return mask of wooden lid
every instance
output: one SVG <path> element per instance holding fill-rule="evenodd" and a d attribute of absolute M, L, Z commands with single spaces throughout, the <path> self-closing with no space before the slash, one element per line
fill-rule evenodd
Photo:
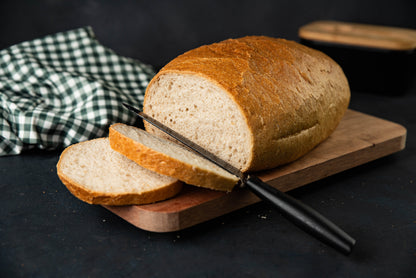
<path fill-rule="evenodd" d="M 390 27 L 362 24 L 333 21 L 315 21 L 303 26 L 299 30 L 299 37 L 303 39 L 333 43 L 385 49 L 394 50 L 412 50 L 416 48 L 416 30 L 394 27 Z"/>

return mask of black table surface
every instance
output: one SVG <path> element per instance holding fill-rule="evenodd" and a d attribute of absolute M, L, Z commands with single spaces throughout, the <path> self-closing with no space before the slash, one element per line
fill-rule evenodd
<path fill-rule="evenodd" d="M 401 124 L 407 128 L 407 145 L 405 150 L 294 190 L 288 193 L 310 205 L 334 221 L 357 240 L 357 245 L 349 256 L 343 255 L 317 241 L 295 227 L 267 204 L 262 202 L 179 232 L 156 233 L 140 230 L 102 207 L 84 203 L 72 196 L 59 180 L 56 174 L 56 165 L 60 152 L 31 151 L 18 156 L 0 157 L 0 245 L 0 277 L 227 277 L 411 277 L 416 272 L 416 112 L 416 95 L 413 91 L 403 95 L 382 95 L 353 92 L 350 108 Z"/>

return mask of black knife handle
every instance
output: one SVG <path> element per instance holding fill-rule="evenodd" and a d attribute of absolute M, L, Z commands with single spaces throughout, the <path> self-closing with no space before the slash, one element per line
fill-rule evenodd
<path fill-rule="evenodd" d="M 249 175 L 245 182 L 246 186 L 255 194 L 262 199 L 267 201 L 274 205 L 286 218 L 299 227 L 323 242 L 329 245 L 345 254 L 349 254 L 355 244 L 355 240 L 341 229 L 333 223 L 313 209 L 305 204 L 282 192 L 262 181 L 257 176 Z"/>

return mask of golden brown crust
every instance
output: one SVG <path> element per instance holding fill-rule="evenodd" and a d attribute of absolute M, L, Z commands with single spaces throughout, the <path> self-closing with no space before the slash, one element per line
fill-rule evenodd
<path fill-rule="evenodd" d="M 278 166 L 294 160 L 305 154 L 329 136 L 339 123 L 349 104 L 350 93 L 347 79 L 339 65 L 327 56 L 320 52 L 291 41 L 260 36 L 250 36 L 237 39 L 231 39 L 193 49 L 179 56 L 166 65 L 151 81 L 146 92 L 144 107 L 146 113 L 148 95 L 153 83 L 164 74 L 172 73 L 197 75 L 207 79 L 224 89 L 240 108 L 251 131 L 253 138 L 252 160 L 243 171 L 261 170 Z"/>
<path fill-rule="evenodd" d="M 64 174 L 61 170 L 61 160 L 72 146 L 70 146 L 63 151 L 57 164 L 57 174 L 61 181 L 74 196 L 81 200 L 90 204 L 109 205 L 113 205 L 117 206 L 124 205 L 136 205 L 147 204 L 168 199 L 174 196 L 180 192 L 182 188 L 182 182 L 176 181 L 154 190 L 141 193 L 108 194 L 101 192 L 90 191 L 80 184 L 74 181 L 69 177 Z M 101 139 L 93 139 L 97 141 Z"/>
<path fill-rule="evenodd" d="M 143 167 L 161 174 L 176 178 L 186 183 L 197 186 L 224 191 L 231 191 L 236 184 L 236 180 L 225 177 L 176 159 L 165 154 L 154 150 L 122 134 L 113 128 L 115 126 L 120 124 L 115 124 L 110 127 L 109 132 L 110 145 L 112 149 L 120 153 L 137 163 Z"/>

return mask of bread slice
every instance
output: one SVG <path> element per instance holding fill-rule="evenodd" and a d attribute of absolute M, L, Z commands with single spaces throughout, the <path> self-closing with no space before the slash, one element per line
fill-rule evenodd
<path fill-rule="evenodd" d="M 123 124 L 115 124 L 110 127 L 109 136 L 111 148 L 144 167 L 164 175 L 170 176 L 192 185 L 223 191 L 231 191 L 233 187 L 237 184 L 238 178 L 212 163 L 182 146 L 174 142 L 153 135 L 141 129 Z"/>
<path fill-rule="evenodd" d="M 144 168 L 138 165 L 124 156 L 111 149 L 108 138 L 100 138 L 72 145 L 64 150 L 60 157 L 57 167 L 57 172 L 60 179 L 70 192 L 78 198 L 90 204 L 111 205 L 121 205 L 146 204 L 167 199 L 177 194 L 182 189 L 182 183 L 174 178 L 161 175 Z"/>
<path fill-rule="evenodd" d="M 350 94 L 348 82 L 340 66 L 325 54 L 292 41 L 261 36 L 249 36 L 236 39 L 230 39 L 209 45 L 205 45 L 189 51 L 174 59 L 161 69 L 148 85 L 145 96 L 143 110 L 147 114 L 171 128 L 244 172 L 268 169 L 290 162 L 304 155 L 329 136 L 337 126 L 348 107 Z M 145 122 L 146 130 L 152 133 L 161 134 L 158 130 Z"/>

